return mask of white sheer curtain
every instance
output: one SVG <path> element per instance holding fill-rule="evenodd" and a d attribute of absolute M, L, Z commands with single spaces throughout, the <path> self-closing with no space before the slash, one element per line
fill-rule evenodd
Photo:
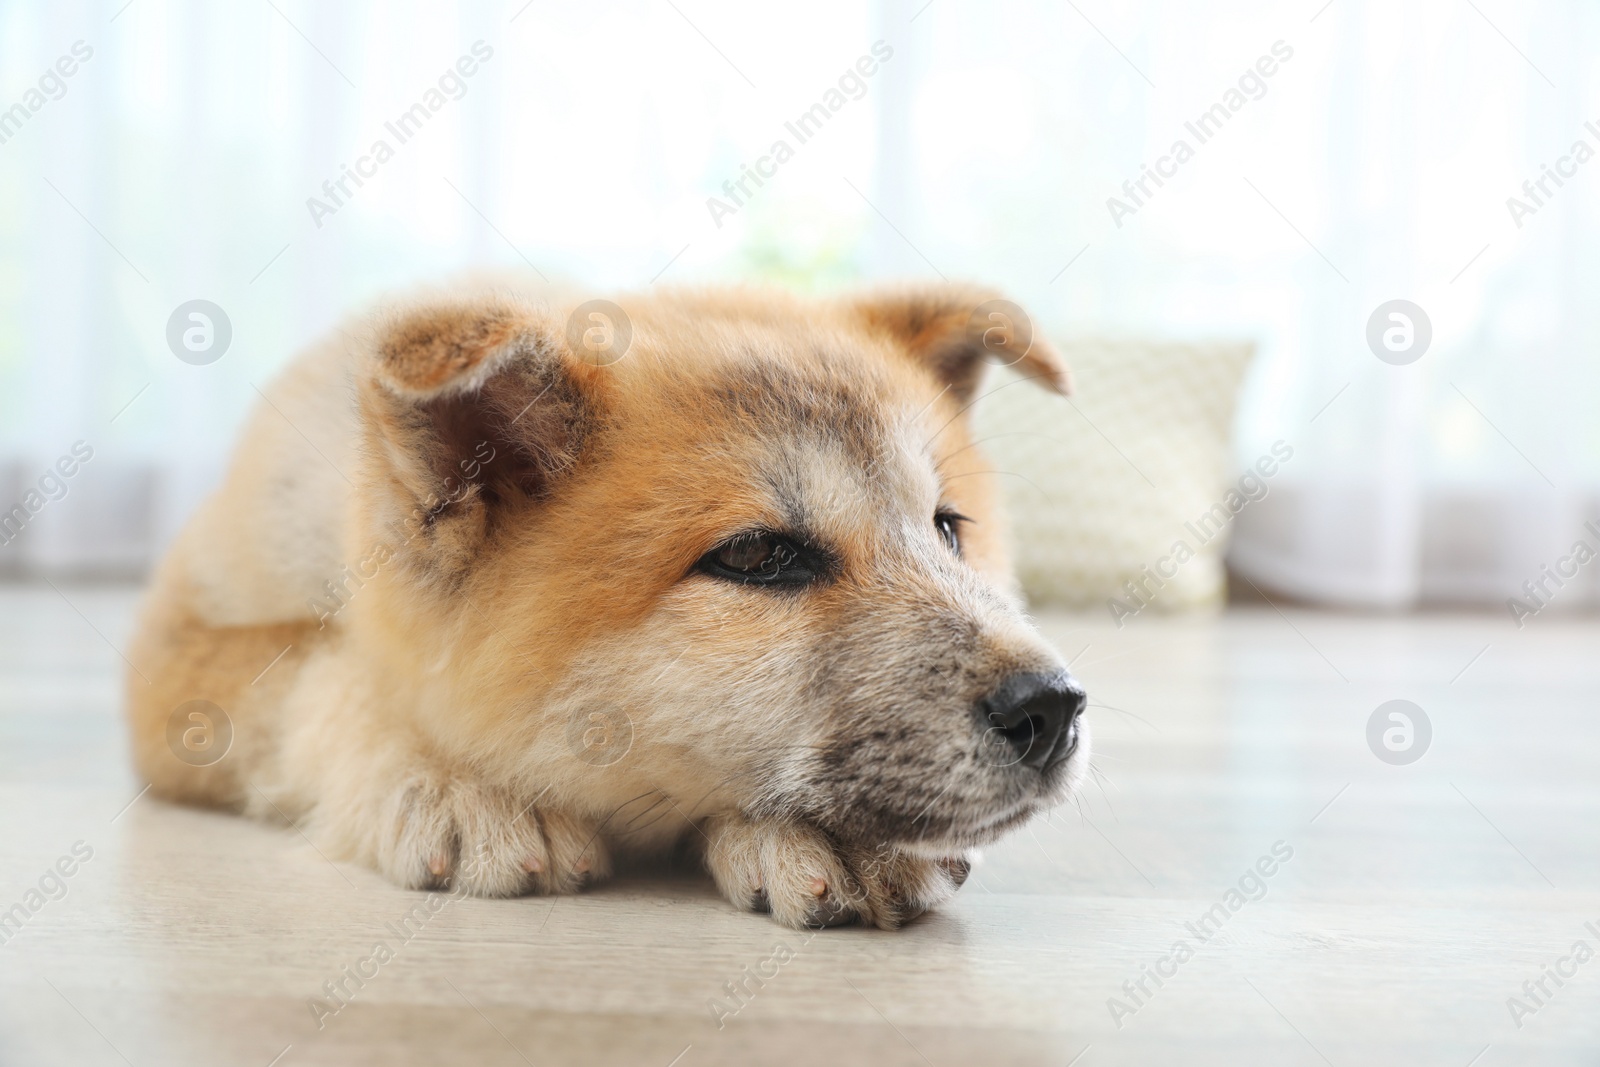
<path fill-rule="evenodd" d="M 1576 607 L 1597 601 L 1596 568 L 1580 569 L 1572 557 L 1576 542 L 1600 548 L 1585 522 L 1600 515 L 1600 444 L 1594 412 L 1600 397 L 1600 309 L 1589 295 L 1600 278 L 1595 191 L 1600 165 L 1580 166 L 1569 157 L 1578 142 L 1600 151 L 1600 111 L 1584 107 L 1596 98 L 1594 54 L 1600 31 L 1594 8 L 1567 5 L 1367 5 L 1327 11 L 1328 48 L 1308 48 L 1322 75 L 1305 118 L 1324 134 L 1278 154 L 1282 209 L 1350 281 L 1334 277 L 1329 265 L 1306 259 L 1315 279 L 1302 288 L 1299 328 L 1283 335 L 1246 406 L 1245 440 L 1304 439 L 1306 463 L 1281 492 L 1240 517 L 1232 555 L 1235 568 L 1264 585 L 1313 599 L 1380 606 L 1469 601 Z M 1364 337 L 1369 314 L 1394 297 L 1412 300 L 1432 319 L 1433 344 L 1415 364 L 1391 366 L 1374 359 Z M 1574 174 L 1561 186 L 1546 182 L 1543 206 L 1518 224 L 1506 201 L 1563 159 Z M 1568 580 L 1548 581 L 1546 567 L 1574 572 Z"/>
<path fill-rule="evenodd" d="M 1600 160 L 1582 165 L 1517 227 L 1505 202 L 1583 139 L 1600 149 L 1596 65 L 1600 14 L 1585 5 L 1548 2 L 1110 3 L 826 2 L 788 10 L 712 0 L 645 0 L 571 8 L 495 0 L 214 5 L 195 0 L 0 5 L 0 108 L 10 107 L 80 40 L 94 52 L 0 146 L 0 512 L 37 494 L 24 532 L 0 548 L 0 567 L 48 572 L 142 568 L 214 479 L 254 391 L 295 348 L 377 294 L 480 265 L 532 269 L 602 288 L 739 277 L 818 287 L 891 274 L 981 278 L 1006 287 L 1054 333 L 1255 338 L 1261 348 L 1236 435 L 1241 466 L 1284 438 L 1296 451 L 1267 496 L 1240 515 L 1232 563 L 1262 588 L 1326 601 L 1397 606 L 1433 599 L 1503 604 L 1586 537 L 1600 479 L 1596 186 Z M 493 54 L 445 87 L 425 126 L 319 220 L 306 207 L 449 74 L 478 41 Z M 844 104 L 719 226 L 706 207 L 833 89 Z M 1432 347 L 1409 366 L 1380 363 L 1364 339 L 1372 310 L 1394 298 L 1418 303 L 1432 320 Z M 192 298 L 221 305 L 234 327 L 229 352 L 209 366 L 180 363 L 165 341 L 169 315 Z M 1119 221 L 1108 208 L 1182 139 L 1194 152 Z M 1238 109 L 1202 144 L 1188 129 L 1266 57 L 1273 72 L 1244 84 Z M 38 484 L 80 440 L 93 451 L 53 501 Z M 1596 600 L 1595 566 L 1540 599 L 1562 606 Z M 892 53 L 867 76 L 841 81 L 879 40 Z"/>
<path fill-rule="evenodd" d="M 1600 250 L 1600 161 L 1562 164 L 1574 171 L 1519 228 L 1506 203 L 1583 142 L 1600 151 L 1599 11 L 1581 4 L 1318 2 L 1305 4 L 1112 5 L 929 8 L 911 101 L 907 207 L 895 221 L 942 270 L 1002 277 L 1057 330 L 1087 333 L 1250 336 L 1263 350 L 1242 402 L 1236 450 L 1242 468 L 1282 438 L 1296 450 L 1266 498 L 1240 514 L 1230 558 L 1236 570 L 1265 589 L 1323 602 L 1391 607 L 1430 602 L 1579 606 L 1597 601 L 1599 565 L 1578 567 L 1575 543 L 1600 544 L 1584 523 L 1600 513 Z M 1397 298 L 1418 303 L 1431 319 L 1432 345 L 1416 363 L 1382 363 L 1366 343 L 1367 320 L 1379 305 Z M 1188 128 L 1279 41 L 1291 52 L 1203 145 Z M 1105 203 L 1167 154 L 1183 138 L 1195 152 L 1118 227 Z"/>

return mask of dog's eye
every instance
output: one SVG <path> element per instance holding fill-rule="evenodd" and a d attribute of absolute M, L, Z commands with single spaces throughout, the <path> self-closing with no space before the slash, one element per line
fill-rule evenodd
<path fill-rule="evenodd" d="M 699 561 L 698 569 L 714 576 L 749 584 L 774 585 L 801 585 L 816 580 L 820 575 L 821 568 L 815 554 L 810 550 L 779 535 L 768 532 L 753 532 L 739 535 L 714 548 Z"/>
<path fill-rule="evenodd" d="M 970 522 L 968 518 L 960 513 L 949 510 L 942 510 L 937 512 L 934 518 L 936 528 L 950 550 L 957 556 L 961 555 L 960 529 L 962 524 Z"/>

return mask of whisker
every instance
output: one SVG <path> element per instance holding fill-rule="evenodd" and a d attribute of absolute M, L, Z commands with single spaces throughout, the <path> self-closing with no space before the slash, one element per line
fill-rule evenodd
<path fill-rule="evenodd" d="M 952 424 L 964 413 L 980 401 L 1002 390 L 1024 382 L 1046 379 L 1049 375 L 1034 375 L 1020 378 L 1005 383 L 978 396 L 961 408 L 926 441 L 924 445 L 925 450 L 930 445 Z"/>
<path fill-rule="evenodd" d="M 617 814 L 626 807 L 659 791 L 658 789 L 653 788 L 617 806 L 597 827 L 580 852 L 581 857 L 599 838 L 604 829 Z"/>
<path fill-rule="evenodd" d="M 978 471 L 970 471 L 950 476 L 945 479 L 946 483 L 965 477 L 977 475 L 1004 475 L 1018 478 L 1026 482 L 1034 488 L 1042 495 L 1053 503 L 1058 503 L 1054 495 L 1045 490 L 1031 479 L 1018 473 L 1004 470 L 980 470 Z"/>
<path fill-rule="evenodd" d="M 662 793 L 658 799 L 643 809 L 624 824 L 623 829 L 629 831 L 633 830 L 638 820 L 644 817 L 667 801 L 666 793 Z"/>
<path fill-rule="evenodd" d="M 1085 706 L 1091 708 L 1108 710 L 1143 724 L 1158 733 L 1163 732 L 1147 719 L 1128 710 L 1105 704 L 1095 703 L 1090 703 Z"/>
<path fill-rule="evenodd" d="M 1156 646 L 1148 644 L 1114 653 L 1083 664 L 1078 664 L 1075 666 L 1089 666 L 1106 662 L 1118 658 L 1139 652 L 1145 651 Z"/>
<path fill-rule="evenodd" d="M 668 807 L 662 809 L 661 813 L 642 826 L 635 826 L 630 822 L 628 832 L 636 834 L 642 833 L 671 815 L 676 808 Z M 671 799 L 663 795 L 663 802 Z M 652 809 L 661 805 L 660 804 L 652 805 Z"/>
<path fill-rule="evenodd" d="M 940 458 L 935 465 L 940 468 L 946 461 L 968 450 L 978 446 L 998 439 L 1015 436 L 1029 436 L 1040 437 L 1055 444 L 1066 446 L 1068 442 L 1040 431 L 1026 430 L 1018 430 L 994 434 L 975 440 L 952 452 Z"/>

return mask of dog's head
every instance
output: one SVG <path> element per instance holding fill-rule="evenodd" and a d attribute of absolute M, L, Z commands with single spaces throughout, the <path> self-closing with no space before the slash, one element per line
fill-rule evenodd
<path fill-rule="evenodd" d="M 986 359 L 1006 362 L 1044 386 L 1064 393 L 1067 373 L 1051 348 L 984 291 L 949 286 L 823 301 L 730 290 L 639 299 L 570 328 L 566 316 L 506 299 L 437 305 L 395 317 L 377 336 L 359 390 L 368 461 L 360 498 L 365 537 L 395 545 L 400 562 L 383 595 L 365 601 L 391 638 L 396 671 L 422 672 L 438 695 L 430 727 L 441 744 L 504 775 L 597 808 L 657 790 L 694 815 L 730 810 L 805 818 L 841 839 L 942 853 L 982 842 L 1064 796 L 1082 775 L 1087 755 L 1083 692 L 1027 621 L 1012 588 L 990 471 L 966 424 Z"/>

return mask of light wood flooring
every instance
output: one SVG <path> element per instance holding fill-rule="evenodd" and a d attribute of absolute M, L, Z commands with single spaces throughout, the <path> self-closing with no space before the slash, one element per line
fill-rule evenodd
<path fill-rule="evenodd" d="M 848 928 L 800 935 L 730 908 L 691 870 L 627 877 L 577 898 L 449 902 L 320 1029 L 307 1001 L 372 950 L 419 900 L 364 869 L 330 864 L 295 833 L 143 798 L 126 762 L 117 693 L 135 593 L 123 587 L 0 587 L 0 913 L 21 901 L 74 846 L 93 853 L 0 949 L 0 1065 L 591 1064 L 692 1067 L 716 1064 L 1055 1065 L 1175 1064 L 1496 1067 L 1600 1063 L 1600 958 L 1559 964 L 1580 940 L 1600 950 L 1600 620 L 1538 616 L 1519 632 L 1507 615 L 1376 617 L 1251 607 L 1208 619 L 1137 618 L 1119 631 L 1103 616 L 1046 616 L 1042 622 L 1089 688 L 1100 781 L 1073 804 L 995 847 L 953 904 L 898 933 Z M 1367 719 L 1389 699 L 1414 701 L 1432 722 L 1431 746 L 1417 763 L 1390 766 L 1368 749 Z M 710 1005 L 782 943 L 793 957 L 720 1029 Z M 1225 895 L 1276 846 L 1287 858 L 1232 912 Z M 1226 922 L 1190 930 L 1220 901 Z M 1529 1000 L 1523 984 L 1543 979 L 1548 995 Z M 1544 972 L 1556 964 L 1573 974 L 1557 986 Z M 1536 1009 L 1513 1020 L 1509 997 Z"/>

